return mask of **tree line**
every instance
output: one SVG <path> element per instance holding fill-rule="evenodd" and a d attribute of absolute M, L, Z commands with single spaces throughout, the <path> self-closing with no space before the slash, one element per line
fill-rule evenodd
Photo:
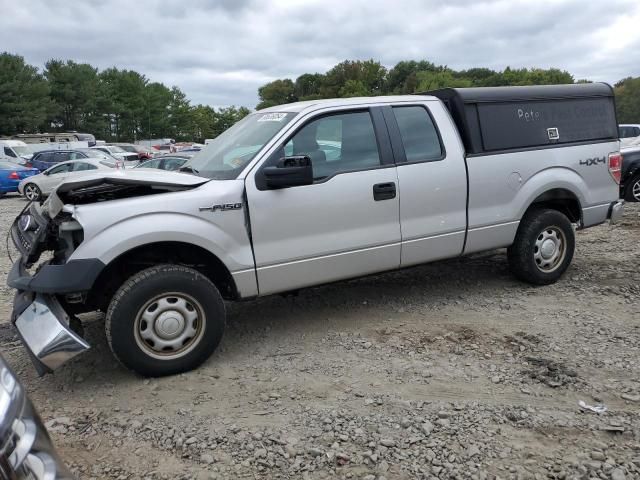
<path fill-rule="evenodd" d="M 508 67 L 501 71 L 484 68 L 475 68 L 464 70 L 456 70 L 424 60 L 420 61 L 401 61 L 389 70 L 375 60 L 341 62 L 325 73 L 306 73 L 294 79 L 277 79 L 262 86 L 258 90 L 260 101 L 256 108 L 258 109 L 291 102 L 325 98 L 408 94 L 448 87 L 480 87 L 588 83 L 587 79 L 576 80 L 569 72 L 554 68 L 545 69 L 533 68 L 512 69 Z M 629 77 L 616 83 L 614 89 L 617 103 L 618 119 L 621 123 L 640 123 L 640 77 L 634 78 Z"/>
<path fill-rule="evenodd" d="M 0 54 L 0 136 L 21 133 L 61 131 L 76 131 L 94 134 L 97 138 L 109 141 L 130 141 L 149 138 L 174 138 L 178 140 L 203 141 L 207 138 L 214 138 L 250 112 L 248 108 L 232 106 L 218 109 L 205 105 L 192 105 L 184 93 L 176 86 L 168 87 L 162 83 L 150 81 L 146 76 L 135 71 L 110 68 L 101 71 L 88 64 L 53 59 L 47 62 L 43 71 L 25 62 L 23 57 L 6 53 Z"/>
<path fill-rule="evenodd" d="M 130 141 L 149 138 L 174 138 L 178 140 L 200 141 L 215 137 L 251 111 L 245 107 L 229 107 L 216 109 L 206 105 L 193 105 L 177 86 L 168 87 L 137 72 L 113 67 L 101 71 L 89 64 L 53 59 L 47 62 L 43 70 L 26 63 L 23 57 L 4 52 L 0 54 L 0 136 L 25 133 L 75 130 L 94 134 L 97 138 L 109 141 Z M 569 72 L 554 68 L 546 69 L 529 68 L 513 69 L 508 67 L 501 71 L 484 68 L 457 70 L 427 61 L 402 61 L 388 69 L 375 60 L 347 61 L 338 64 L 325 73 L 305 73 L 294 79 L 277 79 L 258 88 L 259 102 L 257 109 L 298 101 L 326 98 L 416 93 L 439 88 L 574 83 L 589 82 L 584 79 L 575 80 Z M 621 123 L 640 123 L 640 77 L 629 77 L 615 84 L 618 119 Z"/>

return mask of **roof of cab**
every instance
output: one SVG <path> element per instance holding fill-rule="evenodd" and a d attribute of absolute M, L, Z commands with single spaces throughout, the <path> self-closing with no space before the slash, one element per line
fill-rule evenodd
<path fill-rule="evenodd" d="M 314 110 L 318 108 L 335 107 L 349 105 L 376 104 L 377 103 L 383 104 L 395 102 L 409 102 L 432 101 L 436 100 L 433 96 L 423 95 L 397 95 L 395 96 L 355 97 L 345 98 L 321 99 L 304 101 L 270 107 L 265 109 L 259 110 L 258 113 L 270 113 L 274 112 L 287 113 L 298 113 L 304 110 Z"/>

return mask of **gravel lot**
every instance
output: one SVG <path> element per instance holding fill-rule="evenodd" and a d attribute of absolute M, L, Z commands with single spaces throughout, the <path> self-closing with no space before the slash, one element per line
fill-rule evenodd
<path fill-rule="evenodd" d="M 4 356 L 19 373 L 65 459 L 80 478 L 157 479 L 196 478 L 349 478 L 358 479 L 473 478 L 640 479 L 640 204 L 628 205 L 622 225 L 604 225 L 578 233 L 578 246 L 572 267 L 557 285 L 536 288 L 519 283 L 509 275 L 503 250 L 302 291 L 299 296 L 266 298 L 255 302 L 229 305 L 229 323 L 221 349 L 199 370 L 174 377 L 148 380 L 127 372 L 115 362 L 106 344 L 100 316 L 84 317 L 84 329 L 93 349 L 55 373 L 39 379 L 8 322 L 13 292 L 2 283 L 0 339 Z M 0 198 L 1 233 L 5 235 L 11 220 L 25 204 L 19 197 Z M 608 406 L 604 415 L 581 410 L 577 401 Z M 0 268 L 5 276 L 11 263 L 4 255 Z"/>

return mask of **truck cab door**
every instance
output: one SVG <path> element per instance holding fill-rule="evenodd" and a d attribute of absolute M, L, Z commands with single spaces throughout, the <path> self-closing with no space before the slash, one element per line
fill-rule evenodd
<path fill-rule="evenodd" d="M 433 101 L 382 107 L 397 164 L 398 184 L 401 196 L 400 209 L 400 219 L 402 232 L 401 266 L 407 266 L 460 255 L 464 247 L 467 223 L 467 177 L 463 147 L 451 120 L 440 103 Z"/>
<path fill-rule="evenodd" d="M 400 265 L 400 232 L 398 179 L 386 128 L 380 107 L 345 109 L 315 115 L 308 119 L 270 153 L 246 178 L 246 189 L 260 295 L 285 291 L 396 268 Z M 277 164 L 283 157 L 304 155 L 311 159 L 313 171 L 313 183 L 289 188 L 268 188 L 263 169 Z"/>

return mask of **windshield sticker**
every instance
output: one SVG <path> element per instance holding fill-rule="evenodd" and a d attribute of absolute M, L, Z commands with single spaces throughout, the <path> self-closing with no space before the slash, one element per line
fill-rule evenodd
<path fill-rule="evenodd" d="M 258 122 L 270 121 L 275 122 L 279 122 L 283 120 L 286 116 L 286 113 L 269 113 L 261 116 L 258 120 Z"/>

